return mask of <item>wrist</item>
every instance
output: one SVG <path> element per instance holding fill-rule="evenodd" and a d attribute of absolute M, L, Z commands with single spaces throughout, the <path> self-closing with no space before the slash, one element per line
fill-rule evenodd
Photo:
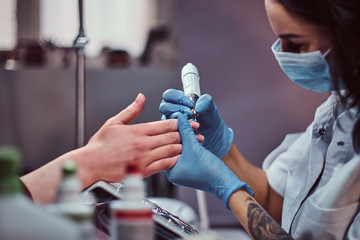
<path fill-rule="evenodd" d="M 247 197 L 251 196 L 252 197 L 255 195 L 250 187 L 250 186 L 243 182 L 239 180 L 241 183 L 236 187 L 229 191 L 228 196 L 222 200 L 226 209 L 230 210 L 232 209 L 230 204 L 230 200 L 234 194 L 238 194 L 237 192 L 241 191 L 242 194 L 247 196 Z"/>
<path fill-rule="evenodd" d="M 236 214 L 234 215 L 240 215 L 244 217 L 244 219 L 247 215 L 247 209 L 246 202 L 248 198 L 249 200 L 250 195 L 243 189 L 241 188 L 233 193 L 229 198 L 228 205 L 230 210 Z"/>
<path fill-rule="evenodd" d="M 93 161 L 94 160 L 91 160 L 96 158 L 96 152 L 97 151 L 93 150 L 92 146 L 86 145 L 85 146 L 71 151 L 69 156 L 67 156 L 67 160 L 69 160 L 74 161 L 77 165 L 77 174 L 84 190 L 95 182 L 97 178 L 96 174 L 97 172 L 92 163 Z"/>
<path fill-rule="evenodd" d="M 217 179 L 217 184 L 213 185 L 216 186 L 214 190 L 216 196 L 223 202 L 225 207 L 229 210 L 230 210 L 229 204 L 229 200 L 232 195 L 236 192 L 241 189 L 247 192 L 247 194 L 253 196 L 254 194 L 252 190 L 249 185 L 239 179 L 222 161 L 221 164 L 222 171 L 218 171 L 222 173 L 222 174 L 217 175 L 222 179 Z"/>

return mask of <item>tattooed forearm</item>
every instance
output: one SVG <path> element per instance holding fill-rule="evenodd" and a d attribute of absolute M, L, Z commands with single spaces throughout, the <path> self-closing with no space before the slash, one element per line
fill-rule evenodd
<path fill-rule="evenodd" d="M 249 203 L 247 211 L 248 210 L 247 214 L 248 220 L 248 225 L 250 233 L 254 239 L 277 239 L 288 240 L 293 239 L 287 232 L 283 230 L 279 224 L 273 219 L 269 215 L 266 211 L 262 209 L 258 203 L 252 198 L 248 197 L 245 201 Z"/>

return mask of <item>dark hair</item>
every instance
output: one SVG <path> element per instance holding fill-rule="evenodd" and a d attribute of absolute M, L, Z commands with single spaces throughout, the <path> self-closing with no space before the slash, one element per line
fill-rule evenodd
<path fill-rule="evenodd" d="M 280 3 L 287 9 L 292 12 L 314 24 L 326 27 L 332 36 L 333 44 L 333 54 L 335 54 L 334 67 L 334 72 L 336 76 L 334 77 L 336 89 L 339 89 L 339 83 L 335 79 L 341 79 L 348 91 L 346 95 L 341 97 L 343 103 L 350 103 L 350 107 L 357 107 L 358 109 L 352 135 L 354 148 L 357 153 L 360 153 L 360 121 L 359 117 L 360 103 L 360 0 L 276 0 Z"/>

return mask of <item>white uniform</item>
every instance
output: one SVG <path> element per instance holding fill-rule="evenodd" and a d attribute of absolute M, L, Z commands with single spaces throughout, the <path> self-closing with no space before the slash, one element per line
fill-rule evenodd
<path fill-rule="evenodd" d="M 352 131 L 356 118 L 357 108 L 348 109 L 341 105 L 338 93 L 332 92 L 329 98 L 317 109 L 314 120 L 303 134 L 288 134 L 280 146 L 271 153 L 265 160 L 263 164 L 270 186 L 284 198 L 282 214 L 282 227 L 296 239 L 360 239 L 360 156 L 354 152 L 352 141 Z"/>

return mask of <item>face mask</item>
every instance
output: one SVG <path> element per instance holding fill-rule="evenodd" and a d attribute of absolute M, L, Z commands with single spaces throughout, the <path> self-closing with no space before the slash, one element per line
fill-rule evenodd
<path fill-rule="evenodd" d="M 335 89 L 329 69 L 329 65 L 325 59 L 325 56 L 329 53 L 330 49 L 323 55 L 320 51 L 318 51 L 307 53 L 298 53 L 280 52 L 280 38 L 272 45 L 272 50 L 282 69 L 291 80 L 301 86 L 307 89 L 322 93 L 331 91 Z"/>

